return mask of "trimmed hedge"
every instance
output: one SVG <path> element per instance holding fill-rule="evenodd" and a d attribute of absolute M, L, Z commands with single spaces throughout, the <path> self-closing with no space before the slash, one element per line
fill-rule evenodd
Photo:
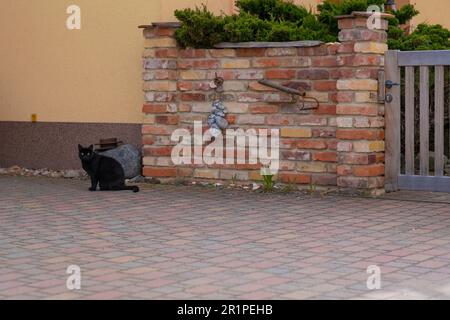
<path fill-rule="evenodd" d="M 206 48 L 211 48 L 216 44 L 222 42 L 237 42 L 260 41 L 270 42 L 281 41 L 316 40 L 327 42 L 337 42 L 339 30 L 335 16 L 349 14 L 354 11 L 366 11 L 370 5 L 384 6 L 386 0 L 343 0 L 338 3 L 334 0 L 326 0 L 317 6 L 318 14 L 314 14 L 303 6 L 294 4 L 286 0 L 236 0 L 236 6 L 240 9 L 239 14 L 215 16 L 204 4 L 201 8 L 176 10 L 175 17 L 183 23 L 174 36 L 181 47 Z M 405 5 L 394 13 L 395 18 L 389 20 L 388 43 L 390 49 L 411 50 L 433 50 L 450 48 L 450 31 L 439 25 L 420 24 L 412 34 L 406 34 L 400 25 L 407 23 L 419 13 L 412 5 Z"/>

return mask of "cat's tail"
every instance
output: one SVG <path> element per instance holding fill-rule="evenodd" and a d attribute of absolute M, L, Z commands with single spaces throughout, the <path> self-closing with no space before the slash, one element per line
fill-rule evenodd
<path fill-rule="evenodd" d="M 124 185 L 123 190 L 131 190 L 135 193 L 139 192 L 140 190 L 138 186 L 125 186 Z"/>

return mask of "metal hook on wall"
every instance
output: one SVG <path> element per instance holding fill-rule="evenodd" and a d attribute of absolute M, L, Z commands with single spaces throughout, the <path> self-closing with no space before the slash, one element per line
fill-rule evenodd
<path fill-rule="evenodd" d="M 294 89 L 284 86 L 280 85 L 277 83 L 263 79 L 258 81 L 261 84 L 281 91 L 290 94 L 295 102 L 299 102 L 299 99 L 302 106 L 298 105 L 300 111 L 318 109 L 320 105 L 320 102 L 315 98 L 306 96 L 306 91 L 302 90 L 302 91 Z M 313 107 L 305 107 L 305 103 L 308 103 L 308 101 L 315 104 L 315 106 Z"/>

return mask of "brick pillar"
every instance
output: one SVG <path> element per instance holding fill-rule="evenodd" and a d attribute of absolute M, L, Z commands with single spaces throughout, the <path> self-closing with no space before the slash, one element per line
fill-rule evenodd
<path fill-rule="evenodd" d="M 144 26 L 145 48 L 143 56 L 143 88 L 145 95 L 145 102 L 143 106 L 143 112 L 145 115 L 142 128 L 143 144 L 143 172 L 145 176 L 158 177 L 177 177 L 177 169 L 173 164 L 170 157 L 172 148 L 170 140 L 170 135 L 178 126 L 179 119 L 177 103 L 178 97 L 177 91 L 178 65 L 177 59 L 179 50 L 173 35 L 178 24 L 170 23 L 161 23 L 150 26 Z"/>
<path fill-rule="evenodd" d="M 378 101 L 378 74 L 384 65 L 384 54 L 387 49 L 387 29 L 388 23 L 386 19 L 391 15 L 381 14 L 381 22 L 376 29 L 369 29 L 367 25 L 369 14 L 364 12 L 355 12 L 351 15 L 338 17 L 340 31 L 339 39 L 342 44 L 338 56 L 340 76 L 337 82 L 337 122 L 336 136 L 338 140 L 337 149 L 337 183 L 340 190 L 351 189 L 357 189 L 361 192 L 376 195 L 384 192 L 384 104 Z"/>

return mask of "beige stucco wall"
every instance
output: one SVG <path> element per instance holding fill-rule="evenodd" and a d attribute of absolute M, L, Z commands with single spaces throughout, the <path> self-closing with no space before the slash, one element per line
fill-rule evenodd
<path fill-rule="evenodd" d="M 156 21 L 173 20 L 173 8 L 203 3 L 202 1 L 186 0 L 135 0 L 129 1 L 111 0 L 1 0 L 0 9 L 0 121 L 30 121 L 32 113 L 36 113 L 39 121 L 64 122 L 101 122 L 140 123 L 142 118 L 141 110 L 143 98 L 141 76 L 142 33 L 136 26 Z M 82 20 L 82 29 L 74 31 L 66 30 L 66 9 L 71 3 L 81 6 Z M 230 1 L 215 1 L 212 7 L 217 12 L 231 8 Z"/>
<path fill-rule="evenodd" d="M 173 12 L 175 8 L 191 7 L 205 3 L 216 13 L 230 13 L 234 11 L 234 0 L 134 0 L 130 1 L 112 0 L 1 0 L 0 19 L 0 121 L 30 121 L 32 113 L 36 113 L 39 121 L 64 122 L 95 122 L 140 123 L 142 118 L 141 65 L 140 59 L 143 38 L 136 26 L 157 21 L 174 21 Z M 450 23 L 446 16 L 450 10 L 450 0 L 414 0 L 422 13 L 414 22 L 428 21 L 434 23 L 441 23 L 450 28 Z M 66 9 L 71 4 L 80 5 L 82 12 L 82 30 L 70 31 L 66 29 L 65 24 L 67 18 Z M 314 6 L 320 0 L 296 0 L 295 2 Z"/>
<path fill-rule="evenodd" d="M 417 25 L 420 23 L 425 22 L 435 24 L 441 24 L 446 27 L 450 29 L 450 0 L 411 0 L 411 4 L 412 2 L 421 13 L 413 20 L 413 25 Z"/>

